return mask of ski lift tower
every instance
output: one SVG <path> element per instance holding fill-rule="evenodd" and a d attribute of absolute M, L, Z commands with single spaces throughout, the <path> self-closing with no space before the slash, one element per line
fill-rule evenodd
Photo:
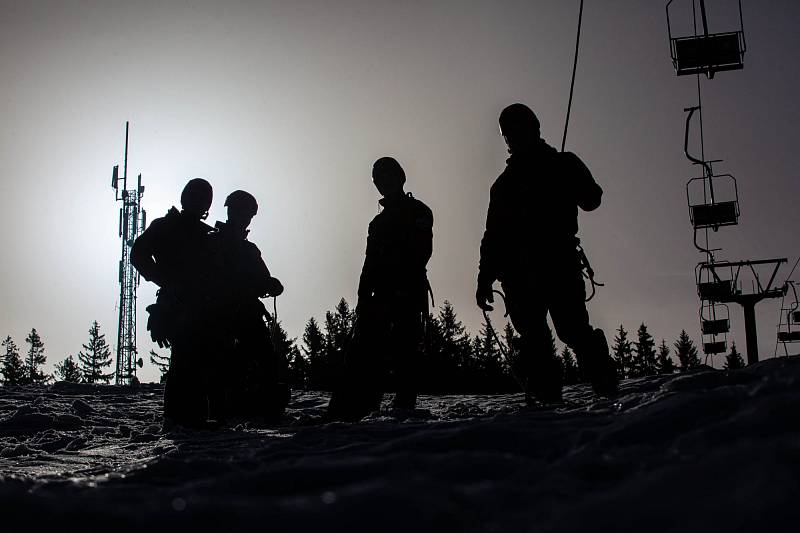
<path fill-rule="evenodd" d="M 118 332 L 116 362 L 116 385 L 131 385 L 136 375 L 136 366 L 142 367 L 142 358 L 137 358 L 136 335 L 136 291 L 141 279 L 131 262 L 131 249 L 135 240 L 145 228 L 146 220 L 146 213 L 141 207 L 141 201 L 144 191 L 139 173 L 135 188 L 128 189 L 127 174 L 129 123 L 126 121 L 125 142 L 125 153 L 122 179 L 119 178 L 119 165 L 113 166 L 112 179 L 112 187 L 115 191 L 116 200 L 122 202 L 119 219 L 119 235 L 122 241 L 121 258 L 119 264 L 119 279 L 120 287 Z"/>
<path fill-rule="evenodd" d="M 732 303 L 742 306 L 744 314 L 748 365 L 758 361 L 755 306 L 763 300 L 780 298 L 786 295 L 787 286 L 776 287 L 775 282 L 779 267 L 787 262 L 786 258 L 733 261 L 718 261 L 714 254 L 722 249 L 710 247 L 709 230 L 716 234 L 720 228 L 739 225 L 740 212 L 737 180 L 730 174 L 715 174 L 712 165 L 722 160 L 709 160 L 705 156 L 700 76 L 704 75 L 710 80 L 714 78 L 715 73 L 742 69 L 746 47 L 744 35 L 741 0 L 737 0 L 739 25 L 732 30 L 720 33 L 710 33 L 705 0 L 691 0 L 692 34 L 680 37 L 674 36 L 670 13 L 674 0 L 668 0 L 666 7 L 668 33 L 672 63 L 678 76 L 695 75 L 697 82 L 698 105 L 687 108 L 684 142 L 684 153 L 691 164 L 702 166 L 703 174 L 687 181 L 686 189 L 690 221 L 694 231 L 694 247 L 705 256 L 705 260 L 697 265 L 696 272 L 697 293 L 701 301 L 700 314 L 704 353 L 708 356 L 725 352 L 727 348 L 727 335 L 730 330 L 730 317 L 727 305 Z M 692 116 L 698 111 L 700 127 L 699 137 L 701 150 L 699 158 L 689 153 L 689 133 Z M 791 323 L 782 331 L 782 321 L 779 325 L 779 341 L 790 340 L 794 332 L 790 329 Z M 751 291 L 743 291 L 740 275 L 743 271 L 752 277 Z M 764 283 L 758 269 L 766 269 L 770 279 Z M 698 31 L 697 22 L 698 6 L 703 32 Z M 788 313 L 787 321 L 800 318 Z"/>

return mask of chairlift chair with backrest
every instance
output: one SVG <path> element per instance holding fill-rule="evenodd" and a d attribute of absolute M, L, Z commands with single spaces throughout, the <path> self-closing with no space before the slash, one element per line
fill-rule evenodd
<path fill-rule="evenodd" d="M 713 263 L 705 262 L 697 264 L 696 271 L 696 282 L 698 295 L 701 300 L 710 304 L 717 304 L 728 301 L 737 293 L 735 282 L 733 275 L 722 277 Z"/>
<path fill-rule="evenodd" d="M 743 57 L 746 50 L 746 46 L 743 29 L 743 22 L 741 0 L 738 1 L 739 19 L 739 29 L 720 33 L 709 33 L 706 9 L 704 0 L 699 0 L 699 4 L 703 30 L 702 34 L 697 33 L 696 27 L 693 35 L 682 37 L 673 37 L 670 16 L 670 7 L 674 0 L 669 0 L 666 5 L 667 23 L 670 46 L 670 53 L 677 76 L 703 73 L 711 80 L 716 72 L 743 69 Z M 692 5 L 693 17 L 696 17 L 696 4 L 693 0 Z"/>
<path fill-rule="evenodd" d="M 794 282 L 790 281 L 787 284 L 787 289 L 791 288 L 794 299 L 793 303 L 787 307 L 782 306 L 781 315 L 781 320 L 778 329 L 778 341 L 782 343 L 787 343 L 800 342 L 800 302 Z"/>
<path fill-rule="evenodd" d="M 703 336 L 703 350 L 706 355 L 712 355 L 720 353 L 724 353 L 727 349 L 727 334 L 730 330 L 730 326 L 729 311 L 727 305 L 711 302 L 703 302 L 700 309 L 701 327 L 701 332 Z M 718 337 L 723 338 L 720 341 Z"/>
<path fill-rule="evenodd" d="M 689 151 L 688 145 L 691 120 L 695 112 L 699 110 L 701 106 L 693 106 L 685 109 L 688 113 L 685 125 L 684 150 L 685 155 L 693 164 L 703 166 L 703 175 L 689 180 L 686 185 L 687 201 L 689 209 L 690 220 L 696 232 L 701 229 L 710 228 L 715 231 L 720 227 L 738 224 L 740 214 L 737 181 L 731 174 L 713 174 L 712 164 L 722 160 L 712 160 L 708 161 L 693 156 Z"/>

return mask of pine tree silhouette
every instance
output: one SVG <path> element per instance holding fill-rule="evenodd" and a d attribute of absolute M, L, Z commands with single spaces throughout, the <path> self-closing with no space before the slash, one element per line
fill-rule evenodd
<path fill-rule="evenodd" d="M 307 377 L 308 387 L 314 390 L 330 390 L 332 386 L 332 381 L 331 368 L 327 358 L 326 341 L 325 336 L 321 330 L 316 320 L 312 316 L 307 323 L 305 329 L 302 339 L 303 344 L 301 349 L 308 363 Z"/>
<path fill-rule="evenodd" d="M 2 341 L 2 345 L 5 349 L 0 370 L 3 376 L 3 382 L 7 385 L 20 385 L 27 382 L 27 374 L 25 366 L 20 356 L 18 347 L 10 336 L 8 336 Z"/>
<path fill-rule="evenodd" d="M 619 378 L 623 379 L 627 377 L 631 377 L 633 373 L 633 350 L 631 342 L 627 340 L 627 332 L 621 323 L 617 331 L 612 348 L 612 356 L 616 363 Z"/>
<path fill-rule="evenodd" d="M 659 345 L 657 357 L 657 370 L 659 374 L 671 374 L 675 372 L 676 368 L 673 360 L 670 355 L 670 349 L 666 344 L 665 340 L 663 338 L 660 345 Z"/>
<path fill-rule="evenodd" d="M 673 344 L 680 364 L 680 370 L 685 371 L 699 367 L 701 363 L 697 349 L 685 330 L 682 330 L 677 341 Z"/>
<path fill-rule="evenodd" d="M 564 384 L 569 385 L 579 383 L 580 379 L 579 369 L 574 355 L 566 345 L 559 356 L 563 369 Z"/>
<path fill-rule="evenodd" d="M 46 363 L 45 349 L 42 339 L 34 327 L 24 341 L 30 345 L 27 354 L 25 361 L 26 369 L 26 377 L 25 382 L 30 384 L 43 383 L 52 377 L 45 374 L 38 369 Z"/>
<path fill-rule="evenodd" d="M 724 367 L 725 370 L 731 370 L 740 369 L 745 367 L 745 362 L 742 356 L 738 351 L 736 347 L 735 342 L 732 342 L 730 352 L 726 356 L 726 361 Z"/>
<path fill-rule="evenodd" d="M 78 383 L 82 381 L 83 375 L 78 365 L 71 354 L 65 360 L 55 365 L 55 374 L 58 379 L 65 382 L 69 382 Z"/>
<path fill-rule="evenodd" d="M 149 353 L 149 359 L 152 364 L 157 367 L 160 373 L 160 383 L 165 383 L 167 378 L 167 373 L 169 369 L 170 363 L 170 356 L 163 356 L 151 349 Z"/>
<path fill-rule="evenodd" d="M 100 334 L 98 322 L 94 321 L 89 331 L 89 339 L 88 344 L 83 344 L 83 350 L 78 353 L 80 367 L 86 383 L 103 383 L 108 384 L 114 375 L 114 371 L 107 374 L 102 372 L 104 368 L 111 366 L 112 362 L 110 349 L 107 344 L 104 335 Z"/>
<path fill-rule="evenodd" d="M 473 351 L 475 359 L 475 366 L 478 373 L 474 385 L 476 391 L 487 393 L 495 393 L 503 390 L 504 375 L 505 373 L 503 360 L 496 339 L 487 324 L 483 324 L 480 334 L 475 337 L 473 341 Z"/>
<path fill-rule="evenodd" d="M 635 343 L 635 357 L 633 363 L 633 370 L 632 374 L 638 376 L 648 376 L 656 374 L 657 370 L 657 364 L 655 346 L 655 342 L 653 338 L 649 333 L 646 326 L 643 322 L 637 331 L 637 340 Z"/>

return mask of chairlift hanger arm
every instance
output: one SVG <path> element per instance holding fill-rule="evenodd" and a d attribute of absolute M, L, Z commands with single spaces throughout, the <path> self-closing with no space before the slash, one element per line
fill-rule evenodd
<path fill-rule="evenodd" d="M 706 174 L 709 178 L 712 174 L 712 170 L 710 164 L 703 160 L 697 158 L 691 155 L 688 148 L 689 139 L 690 123 L 692 117 L 695 112 L 700 109 L 700 105 L 696 106 L 692 106 L 684 109 L 684 111 L 688 113 L 685 124 L 684 153 L 689 160 L 694 163 L 703 166 Z"/>

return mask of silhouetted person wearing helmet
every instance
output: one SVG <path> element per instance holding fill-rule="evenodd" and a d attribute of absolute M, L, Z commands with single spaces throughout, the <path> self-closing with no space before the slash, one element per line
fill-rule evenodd
<path fill-rule="evenodd" d="M 369 223 L 366 253 L 359 284 L 355 331 L 346 355 L 344 379 L 331 399 L 328 416 L 335 419 L 356 420 L 379 408 L 386 382 L 387 373 L 391 373 L 396 393 L 392 407 L 412 410 L 416 403 L 420 348 L 424 332 L 424 322 L 428 315 L 428 295 L 430 288 L 427 278 L 426 265 L 432 254 L 433 214 L 425 204 L 404 191 L 405 172 L 395 158 L 383 157 L 375 162 L 372 173 L 374 184 L 383 198 L 379 202 L 384 209 Z"/>
<path fill-rule="evenodd" d="M 596 393 L 612 397 L 617 392 L 617 378 L 604 333 L 590 325 L 585 303 L 585 290 L 577 230 L 578 208 L 589 212 L 600 206 L 602 190 L 582 161 L 574 153 L 561 153 L 541 139 L 538 119 L 530 108 L 519 103 L 506 107 L 499 116 L 500 128 L 510 154 L 505 169 L 492 186 L 485 230 L 480 249 L 480 260 L 476 298 L 478 306 L 485 310 L 491 310 L 493 282 L 499 280 L 505 293 L 507 309 L 513 325 L 521 337 L 518 372 L 526 382 L 526 399 L 549 403 L 561 401 L 562 371 L 558 360 L 550 352 L 547 316 L 549 312 L 559 338 L 575 352 L 581 371 L 591 382 Z"/>
<path fill-rule="evenodd" d="M 248 228 L 258 209 L 256 199 L 248 192 L 237 190 L 230 194 L 225 201 L 228 217 L 227 222 L 217 222 L 216 231 L 209 236 L 209 245 L 213 282 L 216 289 L 214 295 L 218 336 L 217 345 L 226 359 L 224 367 L 231 370 L 221 377 L 221 386 L 216 388 L 211 402 L 212 414 L 219 418 L 244 417 L 260 417 L 275 418 L 282 413 L 288 401 L 287 362 L 284 357 L 279 358 L 273 347 L 270 332 L 265 321 L 268 314 L 260 298 L 280 295 L 284 289 L 279 280 L 272 276 L 255 244 L 247 240 Z"/>
<path fill-rule="evenodd" d="M 201 221 L 207 217 L 213 196 L 211 185 L 203 179 L 197 178 L 189 181 L 181 194 L 181 212 L 173 206 L 164 217 L 153 220 L 149 227 L 136 239 L 131 251 L 131 261 L 141 275 L 159 286 L 157 302 L 147 308 L 150 313 L 148 324 L 152 339 L 162 347 L 171 347 L 171 361 L 164 393 L 164 407 L 165 425 L 203 426 L 207 419 L 207 407 L 206 378 L 203 374 L 205 353 L 202 332 L 206 330 L 202 311 L 207 305 L 204 275 L 205 269 L 205 242 L 211 227 Z"/>

